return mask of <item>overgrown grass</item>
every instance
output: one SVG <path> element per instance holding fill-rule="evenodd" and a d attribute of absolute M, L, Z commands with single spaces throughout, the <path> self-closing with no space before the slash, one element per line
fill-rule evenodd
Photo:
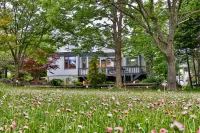
<path fill-rule="evenodd" d="M 74 133 L 80 132 L 83 133 L 92 133 L 96 132 L 101 133 L 106 132 L 106 127 L 123 127 L 123 132 L 128 133 L 132 132 L 137 133 L 150 133 L 152 129 L 159 132 L 161 128 L 165 128 L 170 133 L 176 132 L 175 129 L 169 126 L 176 120 L 184 125 L 184 133 L 194 133 L 199 129 L 200 123 L 200 93 L 173 92 L 143 91 L 128 90 L 124 91 L 117 89 L 107 90 L 109 89 L 64 89 L 64 90 L 52 88 L 48 89 L 18 88 L 12 87 L 5 87 L 0 89 L 0 129 L 4 132 L 19 132 L 21 129 L 23 132 L 38 133 L 44 132 L 53 133 L 59 132 Z M 12 124 L 16 121 L 16 125 Z"/>

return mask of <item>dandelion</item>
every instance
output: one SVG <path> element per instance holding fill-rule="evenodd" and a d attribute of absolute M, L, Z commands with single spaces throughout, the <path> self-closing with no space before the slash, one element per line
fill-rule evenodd
<path fill-rule="evenodd" d="M 108 117 L 112 117 L 112 114 L 107 114 Z"/>
<path fill-rule="evenodd" d="M 83 129 L 83 126 L 82 125 L 78 125 L 78 128 Z"/>
<path fill-rule="evenodd" d="M 113 100 L 115 100 L 115 97 L 113 96 L 110 98 Z"/>

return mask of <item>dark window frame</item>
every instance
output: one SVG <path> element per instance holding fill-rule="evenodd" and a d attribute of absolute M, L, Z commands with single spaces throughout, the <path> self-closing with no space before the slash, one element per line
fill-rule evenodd
<path fill-rule="evenodd" d="M 76 61 L 77 62 L 76 56 L 64 56 L 64 69 L 76 69 L 77 67 Z M 70 67 L 70 63 L 71 65 L 70 61 L 70 57 L 73 58 L 71 57 L 75 58 L 75 67 Z M 66 67 L 66 58 L 68 58 L 67 61 L 68 61 L 67 66 L 69 67 Z"/>

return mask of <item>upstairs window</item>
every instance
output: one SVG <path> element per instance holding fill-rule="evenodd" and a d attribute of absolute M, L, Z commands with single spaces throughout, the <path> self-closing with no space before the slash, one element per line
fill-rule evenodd
<path fill-rule="evenodd" d="M 65 69 L 76 69 L 76 57 L 64 57 L 65 65 Z"/>

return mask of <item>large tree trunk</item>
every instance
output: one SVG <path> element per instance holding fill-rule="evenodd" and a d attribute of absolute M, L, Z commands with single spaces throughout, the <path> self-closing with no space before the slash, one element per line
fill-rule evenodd
<path fill-rule="evenodd" d="M 121 88 L 122 86 L 122 81 L 121 66 L 121 45 L 117 44 L 116 45 L 115 55 L 116 61 L 116 87 Z M 120 46 L 120 50 L 119 48 Z"/>
<path fill-rule="evenodd" d="M 168 51 L 166 56 L 167 60 L 168 70 L 167 78 L 168 90 L 176 90 L 176 70 L 175 63 L 176 65 L 175 61 L 175 57 L 174 52 L 175 51 L 171 50 L 169 51 Z"/>
<path fill-rule="evenodd" d="M 18 59 L 16 57 L 14 61 L 15 65 L 15 69 L 13 78 L 13 82 L 15 83 L 17 83 L 15 82 L 19 80 L 20 70 L 20 64 Z"/>
<path fill-rule="evenodd" d="M 123 84 L 122 83 L 122 75 L 121 70 L 122 72 L 121 67 L 122 69 L 121 64 L 121 53 L 122 37 L 122 33 L 123 27 L 122 29 L 123 23 L 123 13 L 118 10 L 117 8 L 113 7 L 113 14 L 112 12 L 113 18 L 113 33 L 114 47 L 115 51 L 116 65 L 116 87 L 118 88 L 122 88 Z M 123 4 L 119 4 L 119 9 L 122 9 Z M 119 3 L 123 2 L 121 1 L 123 0 L 118 0 Z"/>
<path fill-rule="evenodd" d="M 172 56 L 167 59 L 168 69 L 167 81 L 168 85 L 168 90 L 176 90 L 176 75 L 175 64 L 175 60 L 173 56 Z"/>

